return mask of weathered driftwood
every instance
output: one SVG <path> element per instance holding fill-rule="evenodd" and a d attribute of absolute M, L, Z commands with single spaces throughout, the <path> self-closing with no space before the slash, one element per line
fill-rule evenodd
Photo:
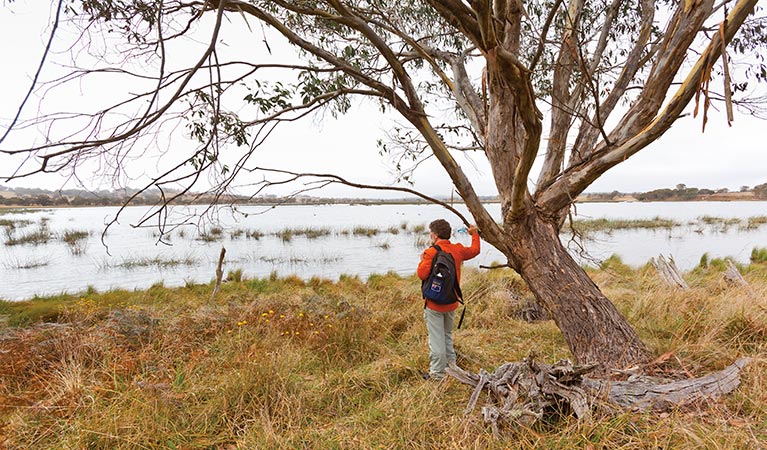
<path fill-rule="evenodd" d="M 673 257 L 669 256 L 668 261 L 661 253 L 656 260 L 656 258 L 651 258 L 651 262 L 656 269 L 663 282 L 669 286 L 679 288 L 684 290 L 688 290 L 689 286 L 682 277 L 674 262 Z"/>
<path fill-rule="evenodd" d="M 666 410 L 672 407 L 678 407 L 706 399 L 712 399 L 729 393 L 736 389 L 740 382 L 740 371 L 749 363 L 749 358 L 740 358 L 725 369 L 700 377 L 660 384 L 638 377 L 624 381 L 611 381 L 597 380 L 585 378 L 582 385 L 592 392 L 596 392 L 610 403 L 625 408 L 635 410 Z"/>
<path fill-rule="evenodd" d="M 503 364 L 493 374 L 481 369 L 479 374 L 473 374 L 457 367 L 448 367 L 447 373 L 465 384 L 473 386 L 474 390 L 465 411 L 467 415 L 473 410 L 483 390 L 487 390 L 492 403 L 481 408 L 485 422 L 490 424 L 496 433 L 499 429 L 500 424 L 514 422 L 528 425 L 543 417 L 545 410 L 563 404 L 568 404 L 579 419 L 587 419 L 591 417 L 591 405 L 586 392 L 580 387 L 582 375 L 594 369 L 597 366 L 574 367 L 570 361 L 563 360 L 553 365 L 538 363 L 531 357 L 521 362 Z"/>
<path fill-rule="evenodd" d="M 623 410 L 666 410 L 672 407 L 679 407 L 705 399 L 712 399 L 733 391 L 740 383 L 739 372 L 748 362 L 749 358 L 742 358 L 723 370 L 702 377 L 670 382 L 659 382 L 648 377 L 635 376 L 626 381 L 605 381 L 582 376 L 595 369 L 595 365 L 574 367 L 570 361 L 564 360 L 552 365 L 537 363 L 530 357 L 521 362 L 503 364 L 493 374 L 481 369 L 477 375 L 456 367 L 448 367 L 447 374 L 474 388 L 464 414 L 471 414 L 483 390 L 488 392 L 489 404 L 481 408 L 485 422 L 497 433 L 501 425 L 514 423 L 528 425 L 542 418 L 546 412 L 561 410 L 561 406 L 568 405 L 578 419 L 587 420 L 591 417 L 592 405 L 599 400 L 607 402 L 609 406 Z"/>
<path fill-rule="evenodd" d="M 724 278 L 725 282 L 732 285 L 741 286 L 748 286 L 747 281 L 743 278 L 738 269 L 735 265 L 733 261 L 728 259 L 727 262 L 727 268 L 724 273 Z"/>

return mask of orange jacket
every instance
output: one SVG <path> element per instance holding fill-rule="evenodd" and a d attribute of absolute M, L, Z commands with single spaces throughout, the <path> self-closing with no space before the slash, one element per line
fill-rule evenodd
<path fill-rule="evenodd" d="M 462 261 L 476 257 L 480 252 L 480 238 L 477 232 L 472 235 L 472 242 L 470 247 L 466 247 L 460 243 L 455 244 L 446 239 L 438 239 L 436 243 L 442 250 L 453 256 L 456 265 L 457 277 L 460 283 Z M 421 280 L 425 280 L 429 276 L 433 259 L 438 251 L 433 246 L 426 249 L 422 254 L 417 270 L 417 275 Z M 448 312 L 456 310 L 460 306 L 458 302 L 451 304 L 444 305 L 433 302 L 427 299 L 426 302 L 426 307 L 439 312 Z"/>

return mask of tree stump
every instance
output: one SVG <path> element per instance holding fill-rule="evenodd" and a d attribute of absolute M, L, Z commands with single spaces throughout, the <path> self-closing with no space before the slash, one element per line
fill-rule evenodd
<path fill-rule="evenodd" d="M 740 384 L 740 372 L 749 362 L 749 358 L 741 358 L 723 370 L 702 377 L 670 382 L 658 382 L 648 377 L 635 376 L 626 381 L 611 381 L 587 378 L 583 376 L 595 369 L 597 365 L 575 366 L 568 360 L 562 360 L 553 365 L 538 363 L 531 356 L 520 362 L 504 363 L 493 374 L 481 369 L 477 375 L 454 366 L 446 368 L 448 375 L 475 388 L 464 412 L 467 416 L 473 411 L 483 390 L 488 392 L 489 404 L 481 408 L 484 421 L 492 427 L 494 433 L 499 433 L 501 426 L 517 424 L 528 426 L 550 413 L 569 407 L 579 420 L 590 420 L 594 403 L 601 399 L 614 409 L 640 411 L 652 410 L 661 411 L 683 406 L 705 399 L 713 399 L 731 392 Z"/>
<path fill-rule="evenodd" d="M 668 261 L 661 253 L 656 260 L 656 258 L 651 258 L 650 261 L 657 271 L 662 280 L 666 285 L 684 290 L 688 290 L 689 286 L 682 277 L 674 262 L 673 257 L 669 256 Z"/>
<path fill-rule="evenodd" d="M 727 284 L 738 286 L 748 286 L 748 283 L 742 276 L 732 260 L 727 259 L 727 268 L 724 273 L 724 279 Z"/>

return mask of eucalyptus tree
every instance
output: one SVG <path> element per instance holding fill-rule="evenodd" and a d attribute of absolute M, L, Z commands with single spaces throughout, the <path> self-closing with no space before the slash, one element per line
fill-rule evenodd
<path fill-rule="evenodd" d="M 255 151 L 278 125 L 286 126 L 319 110 L 342 116 L 359 96 L 379 103 L 383 114 L 396 114 L 406 126 L 398 127 L 379 150 L 399 153 L 403 161 L 436 158 L 449 176 L 488 243 L 500 250 L 556 321 L 575 359 L 581 363 L 601 363 L 604 368 L 628 366 L 648 358 L 648 350 L 628 322 L 567 252 L 558 235 L 575 198 L 604 173 L 654 142 L 673 125 L 693 99 L 705 116 L 711 102 L 721 100 L 729 111 L 736 104 L 754 113 L 753 84 L 729 77 L 764 80 L 764 19 L 754 14 L 757 0 L 581 0 L 170 0 L 73 0 L 59 3 L 50 42 L 56 44 L 64 27 L 78 29 L 67 74 L 47 79 L 36 76 L 31 89 L 48 97 L 74 83 L 82 87 L 108 78 L 114 87 L 114 98 L 101 98 L 100 106 L 86 113 L 72 104 L 53 112 L 41 105 L 35 118 L 20 114 L 5 134 L 2 152 L 18 161 L 8 179 L 66 170 L 75 177 L 84 161 L 95 159 L 118 180 L 131 157 L 146 151 L 147 140 L 177 132 L 196 139 L 197 145 L 167 150 L 168 165 L 144 188 L 159 187 L 167 205 L 206 179 L 213 182 L 211 191 L 221 196 L 238 179 L 282 173 L 282 181 L 262 181 L 261 187 L 308 174 L 267 171 L 252 161 Z M 501 202 L 502 217 L 499 223 L 486 210 L 456 155 L 468 151 L 488 160 Z M 234 29 L 248 32 L 253 46 L 266 50 L 231 52 L 220 36 Z M 746 68 L 736 65 L 732 54 L 749 54 Z M 290 43 L 291 53 L 276 47 L 275 35 Z M 30 128 L 42 129 L 43 138 L 33 141 L 28 136 Z M 536 158 L 542 158 L 540 173 L 531 171 Z M 348 182 L 326 174 L 325 182 Z M 181 42 L 189 36 L 200 45 Z M 181 192 L 166 189 L 181 184 Z"/>

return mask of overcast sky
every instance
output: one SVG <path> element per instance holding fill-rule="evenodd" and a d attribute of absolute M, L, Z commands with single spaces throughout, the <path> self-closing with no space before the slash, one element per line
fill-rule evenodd
<path fill-rule="evenodd" d="M 701 134 L 701 117 L 693 118 L 691 114 L 680 119 L 666 135 L 652 145 L 610 171 L 589 188 L 589 192 L 634 192 L 674 186 L 680 182 L 692 187 L 738 190 L 742 185 L 751 186 L 767 182 L 767 123 L 737 112 L 732 127 L 728 127 L 723 112 L 711 109 L 706 132 Z M 375 143 L 393 123 L 391 118 L 383 118 L 374 112 L 374 105 L 363 104 L 355 107 L 351 113 L 338 119 L 313 120 L 296 127 L 279 129 L 259 156 L 259 164 L 298 171 L 333 172 L 360 183 L 391 184 L 390 164 L 379 153 Z M 44 48 L 51 18 L 46 8 L 40 9 L 39 2 L 19 0 L 0 6 L 0 39 L 4 61 L 0 76 L 0 136 L 14 114 L 28 87 Z M 416 188 L 432 195 L 450 195 L 449 178 L 434 160 L 416 171 Z M 458 159 L 474 183 L 480 195 L 495 195 L 490 169 L 479 154 L 472 159 L 458 154 Z M 62 177 L 47 175 L 1 184 L 10 187 L 42 187 L 48 189 L 61 188 Z M 380 196 L 377 192 L 334 188 L 321 191 L 314 195 L 349 195 L 363 197 Z M 0 171 L 7 173 L 8 159 L 0 154 Z"/>

